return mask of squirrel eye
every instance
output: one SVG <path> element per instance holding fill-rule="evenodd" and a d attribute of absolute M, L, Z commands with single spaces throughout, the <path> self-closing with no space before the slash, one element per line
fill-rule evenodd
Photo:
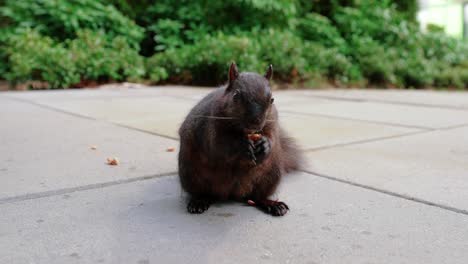
<path fill-rule="evenodd" d="M 274 98 L 271 98 L 270 103 L 273 104 L 274 100 Z"/>
<path fill-rule="evenodd" d="M 239 90 L 235 90 L 233 94 L 233 98 L 236 102 L 239 98 L 240 96 L 240 91 Z"/>

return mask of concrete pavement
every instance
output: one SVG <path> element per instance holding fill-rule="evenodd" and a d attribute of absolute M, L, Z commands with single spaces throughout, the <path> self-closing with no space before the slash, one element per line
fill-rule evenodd
<path fill-rule="evenodd" d="M 468 93 L 452 92 L 385 90 L 301 90 L 273 92 L 282 124 L 297 139 L 307 154 L 308 164 L 306 171 L 287 176 L 276 196 L 289 204 L 292 210 L 283 218 L 273 218 L 249 207 L 233 203 L 215 205 L 202 215 L 190 215 L 185 212 L 185 200 L 177 181 L 176 152 L 166 152 L 167 147 L 178 147 L 177 128 L 189 109 L 210 90 L 174 86 L 146 88 L 138 86 L 125 85 L 98 89 L 0 93 L 0 263 L 276 263 L 465 263 L 468 258 L 468 100 Z M 106 157 L 117 156 L 122 163 L 117 166 L 106 165 Z"/>

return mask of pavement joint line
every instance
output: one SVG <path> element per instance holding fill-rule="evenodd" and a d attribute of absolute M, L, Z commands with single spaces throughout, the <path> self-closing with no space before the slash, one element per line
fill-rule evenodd
<path fill-rule="evenodd" d="M 333 119 L 345 120 L 352 121 L 368 123 L 373 124 L 377 124 L 390 126 L 415 129 L 432 131 L 434 128 L 422 126 L 406 125 L 388 122 L 376 121 L 362 119 L 343 117 L 331 115 L 322 114 L 314 113 L 307 113 L 295 111 L 287 110 L 281 110 L 281 112 L 306 116 L 316 116 L 328 118 Z"/>
<path fill-rule="evenodd" d="M 134 178 L 94 184 L 85 185 L 81 186 L 48 191 L 3 198 L 0 199 L 0 204 L 10 203 L 71 193 L 81 191 L 104 188 L 111 186 L 152 179 L 170 176 L 175 176 L 179 172 L 170 172 L 161 174 L 138 177 Z M 332 145 L 309 149 L 304 150 L 307 152 L 322 150 L 336 147 L 352 145 L 389 139 L 425 133 L 441 130 L 453 129 L 461 127 L 468 126 L 468 124 L 462 124 L 438 129 L 416 126 L 411 126 L 382 122 L 347 118 L 335 116 L 331 116 L 320 114 L 306 113 L 284 110 L 281 112 L 303 115 L 321 116 L 331 118 L 348 120 L 401 127 L 416 128 L 422 130 L 409 133 L 386 137 Z M 300 170 L 300 171 L 323 178 L 369 190 L 381 193 L 403 199 L 454 212 L 459 214 L 468 215 L 468 211 L 445 205 L 436 203 L 422 199 L 362 184 L 307 170 Z M 34 105 L 54 111 L 94 121 L 103 121 L 117 126 L 158 136 L 176 140 L 178 139 L 145 130 L 130 127 L 116 123 L 101 120 L 67 111 L 32 101 L 8 96 L 7 94 L 6 98 Z M 184 99 L 191 100 L 191 99 L 184 97 Z"/>
<path fill-rule="evenodd" d="M 436 130 L 448 130 L 460 128 L 468 126 L 468 123 L 463 124 L 455 125 L 452 126 L 444 127 Z"/>
<path fill-rule="evenodd" d="M 430 133 L 432 132 L 448 130 L 460 128 L 468 126 L 468 123 L 464 124 L 463 124 L 446 127 L 434 129 L 427 130 L 423 130 L 395 135 L 383 137 L 367 139 L 356 141 L 354 141 L 323 146 L 303 149 L 303 151 L 310 153 L 311 152 L 320 151 L 334 148 L 350 146 L 368 143 L 375 142 L 383 141 L 391 139 L 422 134 Z"/>
<path fill-rule="evenodd" d="M 27 194 L 9 197 L 4 198 L 0 198 L 0 205 L 8 203 L 20 202 L 23 201 L 55 196 L 90 190 L 99 189 L 112 186 L 125 184 L 142 181 L 160 178 L 171 176 L 176 176 L 179 172 L 170 172 L 164 173 L 144 176 L 126 179 L 122 179 L 114 181 L 105 182 L 85 185 L 74 187 L 52 190 L 41 192 Z"/>
<path fill-rule="evenodd" d="M 432 132 L 437 130 L 420 130 L 422 131 L 418 131 L 401 134 L 394 135 L 390 136 L 374 138 L 355 141 L 348 142 L 329 145 L 321 146 L 322 147 L 309 148 L 303 150 L 306 152 L 312 152 L 330 149 L 332 148 L 343 147 L 362 144 L 374 142 L 384 141 L 387 140 L 392 139 L 409 136 L 428 133 Z"/>
<path fill-rule="evenodd" d="M 30 104 L 38 107 L 47 109 L 52 111 L 57 112 L 64 114 L 70 115 L 81 118 L 89 120 L 97 121 L 101 121 L 97 119 L 89 116 L 83 115 L 68 111 L 58 108 L 36 102 L 30 100 L 13 97 L 7 96 L 7 98 L 13 100 L 24 103 Z"/>
<path fill-rule="evenodd" d="M 179 141 L 179 138 L 166 135 L 151 131 L 142 129 L 129 126 L 118 123 L 113 122 L 109 122 L 114 125 L 132 130 L 137 131 L 144 133 L 161 137 L 168 139 Z"/>
<path fill-rule="evenodd" d="M 467 216 L 468 216 L 468 211 L 466 210 L 446 205 L 433 202 L 415 197 L 407 195 L 402 194 L 395 192 L 359 183 L 348 180 L 342 179 L 327 175 L 308 170 L 300 170 L 300 171 L 322 178 L 333 181 L 338 182 L 345 184 L 350 185 L 372 191 L 381 193 L 387 195 L 406 200 L 434 207 L 444 210 L 449 211 Z"/>
<path fill-rule="evenodd" d="M 110 100 L 108 101 L 123 99 L 156 99 L 160 97 L 170 97 L 174 99 L 177 99 L 187 101 L 194 101 L 199 99 L 191 98 L 188 96 L 180 96 L 161 93 L 162 94 L 144 94 L 134 95 L 136 94 L 123 96 L 118 95 L 114 95 L 102 96 L 102 95 L 90 97 L 91 98 L 71 98 L 65 99 L 68 101 L 77 102 L 81 101 L 94 100 L 101 100 L 105 101 Z M 59 99 L 47 99 L 50 101 L 56 101 Z"/>
<path fill-rule="evenodd" d="M 107 100 L 130 99 L 140 99 L 153 98 L 157 99 L 159 97 L 170 97 L 176 99 L 187 101 L 198 101 L 198 98 L 193 98 L 189 96 L 179 95 L 167 94 L 163 92 L 160 94 L 134 94 L 122 96 L 117 94 L 109 94 L 105 96 L 103 95 L 99 95 L 91 97 L 84 97 L 76 98 L 72 97 L 65 100 L 75 102 L 91 100 Z M 18 97 L 6 94 L 4 98 L 26 101 L 32 103 L 37 103 L 36 101 L 18 98 Z M 51 98 L 46 98 L 45 101 L 59 101 L 63 98 L 56 99 L 56 98 L 49 99 Z M 152 88 L 147 88 L 150 89 Z"/>
<path fill-rule="evenodd" d="M 125 95 L 127 96 L 115 95 L 110 94 L 105 96 L 101 95 L 91 97 L 87 98 L 87 97 L 76 98 L 70 97 L 72 98 L 67 98 L 66 101 L 72 102 L 87 101 L 92 100 L 90 101 L 97 100 L 110 100 L 123 99 L 127 99 L 132 98 L 130 99 L 136 98 L 136 99 L 152 97 L 165 96 L 163 95 Z M 64 98 L 46 98 L 45 101 L 55 102 L 56 101 L 60 101 Z M 18 99 L 20 98 L 14 97 Z M 34 102 L 36 101 L 32 101 L 30 102 Z"/>
<path fill-rule="evenodd" d="M 432 108 L 441 109 L 446 109 L 464 111 L 468 111 L 468 107 L 459 106 L 441 105 L 419 103 L 401 102 L 388 100 L 370 99 L 348 98 L 343 97 L 335 96 L 320 95 L 306 94 L 306 96 L 326 99 L 340 101 L 363 102 L 373 102 L 394 105 L 402 105 L 418 107 Z"/>
<path fill-rule="evenodd" d="M 192 98 L 188 96 L 172 95 L 165 95 L 163 96 L 171 97 L 175 99 L 179 99 L 187 101 L 195 102 L 195 103 L 199 101 L 200 100 L 202 99 Z M 202 98 L 206 96 L 207 95 L 203 95 L 203 97 Z"/>
<path fill-rule="evenodd" d="M 54 107 L 28 100 L 24 99 L 16 98 L 7 96 L 8 99 L 10 99 L 29 104 L 39 107 L 47 109 L 52 111 L 61 113 L 88 120 L 103 122 L 113 125 L 131 130 L 140 132 L 148 134 L 154 135 L 165 138 L 178 141 L 178 138 L 169 136 L 162 134 L 133 127 L 110 121 L 103 119 L 98 119 L 88 116 L 79 114 Z"/>

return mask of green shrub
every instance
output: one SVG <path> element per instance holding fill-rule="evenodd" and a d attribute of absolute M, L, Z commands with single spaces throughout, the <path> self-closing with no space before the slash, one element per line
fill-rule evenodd
<path fill-rule="evenodd" d="M 8 68 L 9 64 L 8 61 L 8 57 L 6 53 L 5 48 L 3 43 L 0 43 L 0 61 L 4 63 L 0 63 L 0 80 L 6 79 L 6 75 L 8 72 Z"/>
<path fill-rule="evenodd" d="M 258 52 L 256 50 L 259 44 L 254 40 L 245 36 L 229 36 L 220 32 L 213 36 L 208 35 L 201 39 L 195 45 L 187 45 L 180 48 L 172 48 L 157 54 L 150 58 L 147 63 L 149 75 L 153 81 L 157 81 L 166 79 L 170 76 L 174 76 L 175 79 L 184 83 L 207 84 L 211 85 L 220 83 L 226 80 L 226 70 L 230 62 L 235 61 L 244 70 L 259 70 Z"/>
<path fill-rule="evenodd" d="M 178 49 L 169 49 L 162 53 L 157 54 L 150 59 L 150 68 L 156 69 L 157 72 L 163 73 L 190 76 L 184 80 L 198 84 L 210 84 L 210 79 L 212 80 L 211 84 L 226 81 L 226 70 L 230 62 L 235 61 L 242 70 L 247 71 L 263 71 L 268 64 L 273 64 L 275 71 L 275 77 L 280 79 L 289 80 L 304 72 L 305 66 L 305 61 L 302 55 L 302 48 L 303 44 L 300 38 L 289 32 L 283 32 L 272 30 L 264 31 L 243 32 L 237 35 L 226 35 L 220 32 L 212 36 L 206 36 L 193 45 L 185 46 Z M 158 80 L 162 76 L 154 75 L 153 79 Z M 157 66 L 163 66 L 166 71 L 161 71 Z M 253 38 L 254 35 L 261 37 Z"/>
<path fill-rule="evenodd" d="M 312 42 L 306 42 L 303 49 L 302 54 L 305 60 L 306 64 L 304 79 L 327 79 L 331 81 L 338 81 L 345 84 L 354 81 L 358 81 L 362 78 L 359 69 L 354 66 L 349 59 L 335 48 L 327 48 L 318 43 Z"/>
<path fill-rule="evenodd" d="M 358 65 L 363 75 L 369 82 L 374 84 L 383 85 L 391 83 L 395 83 L 394 68 L 394 57 L 397 52 L 393 49 L 386 49 L 381 45 L 368 37 L 362 37 L 358 38 L 353 38 L 349 48 L 353 50 L 352 58 Z"/>
<path fill-rule="evenodd" d="M 279 31 L 271 29 L 270 30 L 261 32 L 254 32 L 253 35 L 258 35 L 259 45 L 258 49 L 259 51 L 259 61 L 274 65 L 275 77 L 284 81 L 290 81 L 299 79 L 303 77 L 306 71 L 308 63 L 303 55 L 304 49 L 304 43 L 299 37 L 288 31 Z"/>
<path fill-rule="evenodd" d="M 235 61 L 242 70 L 260 72 L 264 70 L 268 64 L 273 64 L 275 79 L 288 82 L 293 81 L 305 80 L 323 75 L 327 78 L 336 79 L 345 83 L 351 80 L 360 79 L 360 74 L 347 58 L 335 49 L 329 49 L 318 43 L 312 42 L 305 42 L 298 36 L 291 32 L 270 29 L 262 31 L 254 30 L 250 32 L 242 32 L 237 35 L 227 35 L 221 32 L 211 36 L 206 36 L 193 45 L 186 45 L 180 48 L 172 48 L 160 53 L 155 54 L 147 63 L 150 78 L 154 81 L 167 80 L 195 84 L 218 84 L 226 80 L 226 70 L 231 61 Z"/>
<path fill-rule="evenodd" d="M 79 77 L 76 71 L 75 65 L 73 64 L 72 57 L 62 43 L 57 43 L 48 37 L 42 36 L 37 32 L 32 30 L 26 30 L 13 35 L 9 40 L 5 52 L 8 57 L 10 68 L 6 76 L 8 80 L 14 83 L 31 80 L 39 80 L 48 82 L 52 88 L 58 88 L 68 86 L 79 81 Z"/>
<path fill-rule="evenodd" d="M 236 0 L 222 1 L 200 0 L 162 0 L 150 5 L 144 14 L 140 23 L 146 25 L 148 30 L 147 34 L 154 38 L 153 45 L 156 51 L 163 51 L 167 49 L 174 48 L 189 44 L 195 44 L 200 41 L 207 35 L 213 35 L 221 31 L 226 34 L 235 34 L 246 31 L 250 31 L 256 28 L 292 28 L 295 23 L 297 10 L 295 1 L 285 0 L 269 1 L 271 0 Z"/>
<path fill-rule="evenodd" d="M 340 33 L 327 17 L 322 16 L 318 14 L 310 13 L 301 19 L 300 18 L 297 28 L 299 36 L 303 39 L 309 41 L 317 42 L 328 48 L 334 47 L 341 51 L 341 52 L 345 52 L 346 48 L 346 41 L 341 37 Z"/>
<path fill-rule="evenodd" d="M 65 88 L 84 80 L 117 80 L 136 79 L 144 75 L 144 69 L 143 58 L 138 55 L 137 51 L 131 49 L 126 40 L 120 37 L 109 40 L 103 32 L 94 32 L 87 30 L 77 32 L 78 38 L 61 43 L 55 41 L 49 37 L 40 35 L 36 30 L 28 29 L 13 35 L 9 40 L 4 53 L 7 55 L 10 67 L 6 77 L 10 82 L 17 83 L 30 80 L 46 81 L 52 88 Z"/>
<path fill-rule="evenodd" d="M 144 75 L 145 71 L 143 59 L 136 50 L 132 49 L 123 37 L 116 37 L 110 40 L 107 37 L 103 32 L 96 32 L 87 30 L 77 32 L 77 38 L 66 42 L 69 51 L 73 58 L 73 62 L 81 78 L 87 80 L 108 80 L 110 79 L 120 81 L 128 79 L 137 79 Z"/>
<path fill-rule="evenodd" d="M 418 10 L 418 0 L 392 0 L 391 2 L 395 4 L 397 10 L 402 13 L 405 18 L 411 21 L 415 21 Z"/>
<path fill-rule="evenodd" d="M 373 40 L 386 47 L 395 47 L 414 48 L 416 43 L 414 37 L 419 31 L 417 24 L 405 20 L 403 15 L 399 13 L 391 6 L 384 6 L 376 4 L 368 4 L 358 8 L 343 8 L 339 9 L 333 18 L 336 22 L 336 26 L 342 35 L 348 42 L 355 38 L 366 37 L 372 38 Z"/>
<path fill-rule="evenodd" d="M 57 1 L 55 0 L 6 0 L 4 6 L 0 8 L 0 14 L 7 23 L 8 27 L 2 29 L 3 33 L 20 28 L 32 28 L 37 30 L 41 35 L 48 36 L 54 39 L 62 41 L 76 37 L 77 32 L 83 29 L 102 30 L 111 38 L 119 36 L 124 37 L 133 48 L 137 48 L 143 36 L 143 29 L 139 27 L 131 20 L 126 17 L 111 5 L 106 5 L 98 1 L 90 0 Z"/>
<path fill-rule="evenodd" d="M 400 13 L 391 4 L 366 4 L 365 0 L 358 8 L 346 7 L 337 9 L 333 17 L 338 29 L 347 42 L 348 48 L 347 56 L 351 57 L 353 63 L 357 63 L 363 76 L 372 84 L 391 84 L 404 87 L 414 87 L 418 88 L 427 86 L 438 85 L 463 86 L 462 81 L 463 70 L 455 73 L 449 73 L 452 67 L 463 64 L 467 59 L 468 54 L 467 43 L 447 36 L 440 32 L 431 32 L 424 34 L 420 32 L 417 24 L 407 19 L 407 15 Z"/>
<path fill-rule="evenodd" d="M 418 45 L 423 51 L 426 58 L 430 60 L 434 60 L 440 63 L 447 64 L 451 66 L 455 66 L 463 64 L 468 64 L 468 42 L 461 41 L 457 39 L 448 36 L 440 32 L 434 32 L 421 35 Z"/>
<path fill-rule="evenodd" d="M 417 88 L 429 86 L 467 88 L 468 42 L 449 37 L 433 26 L 427 33 L 422 33 L 414 19 L 417 1 L 389 0 L 376 1 L 372 0 L 235 0 L 221 1 L 199 0 L 162 0 L 158 1 L 104 0 L 100 1 L 88 0 L 59 1 L 53 0 L 4 0 L 0 6 L 0 61 L 0 77 L 15 82 L 34 80 L 46 81 L 54 88 L 71 86 L 93 80 L 98 82 L 148 79 L 154 82 L 164 82 L 213 85 L 226 81 L 226 69 L 231 61 L 236 61 L 242 70 L 260 72 L 270 63 L 274 66 L 274 79 L 284 82 L 328 81 L 337 85 L 355 85 L 411 87 Z"/>
<path fill-rule="evenodd" d="M 457 67 L 455 68 L 445 69 L 436 73 L 435 76 L 434 81 L 434 85 L 437 87 L 453 87 L 461 89 L 466 88 L 468 88 L 468 67 Z"/>
<path fill-rule="evenodd" d="M 432 85 L 434 78 L 435 70 L 433 62 L 429 61 L 420 53 L 405 53 L 403 52 L 400 57 L 397 61 L 395 72 L 398 77 L 399 82 L 397 83 L 404 87 L 413 88 L 420 88 Z"/>

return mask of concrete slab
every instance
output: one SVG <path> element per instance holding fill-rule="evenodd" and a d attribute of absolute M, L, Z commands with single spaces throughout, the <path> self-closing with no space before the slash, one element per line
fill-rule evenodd
<path fill-rule="evenodd" d="M 336 119 L 317 116 L 310 116 L 285 113 L 280 115 L 280 122 L 289 135 L 297 139 L 300 146 L 304 149 L 312 149 L 332 146 L 366 140 L 372 140 L 422 131 L 418 129 L 405 128 L 396 126 L 383 125 L 364 122 Z"/>
<path fill-rule="evenodd" d="M 182 86 L 159 86 L 153 87 L 129 84 L 130 85 L 120 84 L 111 84 L 98 88 L 58 90 L 35 91 L 5 92 L 3 95 L 19 99 L 32 101 L 39 103 L 44 103 L 50 101 L 65 101 L 76 100 L 99 99 L 145 97 L 156 97 L 169 95 L 190 100 L 195 100 L 206 94 L 212 90 L 211 88 L 202 88 Z"/>
<path fill-rule="evenodd" d="M 178 128 L 189 111 L 198 100 L 186 100 L 178 98 L 178 95 L 170 90 L 165 92 L 165 96 L 146 97 L 108 98 L 80 100 L 40 101 L 47 105 L 58 109 L 139 129 L 174 138 L 178 138 Z M 302 146 L 307 149 L 351 142 L 391 136 L 413 132 L 418 130 L 393 126 L 379 125 L 369 123 L 312 116 L 298 115 L 285 113 L 281 115 L 281 123 L 292 135 L 300 140 Z M 308 101 L 308 105 L 323 105 L 333 101 L 319 99 L 295 97 L 284 95 L 280 92 L 276 97 L 279 110 L 282 114 L 282 109 L 290 105 Z M 146 91 L 141 89 L 142 93 Z"/>
<path fill-rule="evenodd" d="M 320 105 L 330 103 L 335 103 L 335 101 L 326 99 L 316 98 L 309 96 L 303 96 L 299 94 L 294 93 L 292 94 L 287 91 L 273 91 L 274 103 L 280 111 L 280 113 L 284 106 L 285 107 L 290 107 L 299 104 Z"/>
<path fill-rule="evenodd" d="M 273 218 L 248 207 L 237 204 L 215 205 L 205 215 L 195 216 L 185 213 L 185 203 L 176 176 L 166 176 L 176 170 L 176 152 L 166 152 L 166 147 L 177 146 L 177 142 L 134 130 L 116 126 L 108 122 L 113 122 L 173 137 L 180 122 L 193 104 L 211 90 L 180 87 L 165 87 L 147 88 L 125 85 L 94 90 L 49 91 L 0 94 L 0 190 L 0 263 L 234 263 L 465 263 L 468 256 L 468 199 L 467 191 L 468 127 L 426 132 L 414 128 L 436 128 L 468 124 L 463 93 L 455 93 L 366 91 L 343 95 L 326 91 L 274 91 L 284 127 L 305 146 L 313 148 L 328 147 L 332 148 L 308 153 L 310 169 L 348 183 L 344 183 L 303 173 L 287 176 L 277 197 L 287 202 L 292 210 L 285 218 Z M 5 97 L 28 101 L 99 119 L 89 120 Z M 416 132 L 420 134 L 341 147 L 335 145 L 399 136 Z M 107 156 L 118 156 L 123 163 L 113 168 L 105 164 Z M 97 145 L 97 150 L 90 150 L 90 145 Z"/>
<path fill-rule="evenodd" d="M 205 263 L 465 263 L 468 256 L 467 226 L 468 218 L 463 215 L 348 185 L 327 180 L 306 174 L 292 175 L 285 180 L 280 197 L 289 203 L 291 212 L 283 218 L 275 218 L 264 214 L 251 207 L 234 204 L 223 204 L 212 207 L 204 215 L 190 215 L 185 212 L 185 206 L 176 177 L 169 177 L 38 199 L 0 205 L 0 262 L 12 264 L 25 263 Z"/>
<path fill-rule="evenodd" d="M 74 188 L 85 185 L 124 180 L 176 171 L 176 152 L 166 152 L 166 147 L 178 147 L 177 141 L 162 138 L 110 124 L 85 119 L 61 113 L 29 104 L 0 97 L 0 121 L 2 125 L 0 141 L 0 171 L 2 183 L 0 185 L 0 200 L 17 196 L 66 188 Z M 118 166 L 110 166 L 106 164 L 106 158 L 117 156 L 122 163 Z M 89 148 L 93 145 L 97 145 L 96 151 Z"/>
<path fill-rule="evenodd" d="M 365 89 L 301 89 L 297 90 L 274 90 L 275 97 L 282 97 L 278 102 L 307 100 L 326 101 L 331 100 L 332 102 L 337 100 L 348 101 L 366 101 L 381 102 L 401 104 L 408 104 L 418 106 L 428 106 L 446 108 L 455 108 L 468 109 L 468 93 L 460 91 L 439 91 L 417 90 L 395 90 L 389 89 L 385 90 Z M 3 93 L 13 97 L 39 102 L 46 100 L 61 100 L 94 99 L 101 97 L 107 98 L 114 97 L 128 97 L 173 96 L 193 100 L 198 100 L 215 88 L 180 86 L 176 85 L 158 86 L 144 86 L 137 84 L 113 84 L 106 85 L 99 89 L 74 89 L 64 90 L 30 91 L 13 92 Z"/>
<path fill-rule="evenodd" d="M 463 210 L 468 212 L 468 166 L 468 127 L 456 129 L 437 131 L 392 139 L 319 151 L 308 154 L 312 171 L 338 178 L 362 184 L 439 204 Z"/>
<path fill-rule="evenodd" d="M 140 89 L 131 89 L 120 88 L 116 89 L 78 89 L 56 90 L 49 90 L 27 91 L 13 91 L 2 93 L 3 96 L 8 97 L 35 102 L 55 101 L 70 100 L 92 99 L 101 98 L 125 97 L 134 92 L 132 91 L 142 90 Z"/>
<path fill-rule="evenodd" d="M 185 86 L 175 86 L 169 85 L 171 86 L 165 86 L 161 87 L 159 86 L 150 88 L 152 89 L 157 88 L 155 89 L 160 89 L 164 91 L 163 95 L 169 96 L 173 96 L 175 97 L 188 99 L 197 101 L 201 99 L 206 95 L 213 90 L 219 88 L 217 87 L 213 88 L 205 87 L 194 87 L 194 89 L 191 88 L 193 87 Z"/>
<path fill-rule="evenodd" d="M 178 128 L 188 112 L 195 103 L 195 101 L 179 99 L 167 96 L 159 96 L 155 97 L 147 97 L 113 98 L 70 101 L 46 101 L 45 105 L 65 111 L 97 119 L 104 120 L 114 123 L 154 132 L 174 138 L 176 138 Z"/>
<path fill-rule="evenodd" d="M 419 90 L 394 90 L 390 89 L 384 90 L 360 89 L 348 89 L 344 90 L 336 89 L 331 90 L 308 90 L 300 91 L 299 94 L 306 95 L 318 96 L 321 98 L 326 98 L 342 100 L 350 100 L 382 102 L 402 104 L 408 104 L 417 106 L 420 105 L 445 108 L 457 108 L 468 109 L 468 93 L 461 91 L 441 91 Z M 290 92 L 294 94 L 295 90 Z"/>
<path fill-rule="evenodd" d="M 52 93 L 47 96 L 42 96 L 38 93 L 27 93 L 24 98 L 15 96 L 17 98 L 26 99 L 58 109 L 69 112 L 97 119 L 101 119 L 111 122 L 155 133 L 173 138 L 178 138 L 178 128 L 189 111 L 210 89 L 192 89 L 195 91 L 187 91 L 189 88 L 180 88 L 174 87 L 170 88 L 123 89 L 119 92 L 112 90 L 102 90 L 100 94 L 93 90 L 90 91 L 90 97 L 85 93 L 80 93 L 73 90 L 68 99 L 66 93 Z M 276 103 L 280 109 L 284 106 L 300 102 L 307 102 L 311 104 L 320 104 L 332 102 L 332 101 L 321 99 L 293 97 L 288 95 L 284 95 L 280 92 L 275 96 Z M 297 118 L 290 121 L 296 125 Z"/>
<path fill-rule="evenodd" d="M 404 105 L 393 105 L 380 103 L 364 102 L 337 102 L 327 104 L 313 105 L 305 103 L 301 104 L 296 104 L 289 106 L 284 106 L 283 110 L 294 112 L 315 114 L 319 115 L 330 116 L 357 120 L 361 120 L 386 123 L 411 127 L 422 128 L 442 128 L 460 125 L 464 124 L 468 124 L 468 114 L 466 111 L 450 109 L 442 109 L 427 107 L 415 107 Z"/>

